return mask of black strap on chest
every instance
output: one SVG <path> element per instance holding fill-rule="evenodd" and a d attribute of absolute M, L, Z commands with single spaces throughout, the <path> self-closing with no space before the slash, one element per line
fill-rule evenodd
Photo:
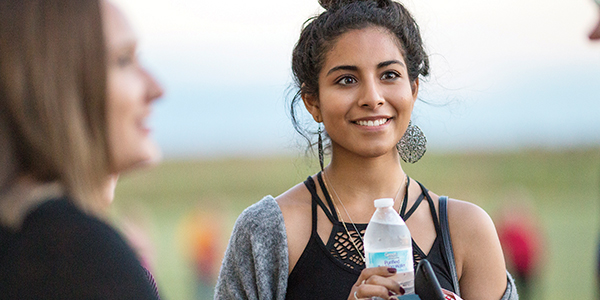
<path fill-rule="evenodd" d="M 444 258 L 449 266 L 452 278 L 452 282 L 454 287 L 454 292 L 460 296 L 460 292 L 458 279 L 457 275 L 454 255 L 450 235 L 449 230 L 447 208 L 448 196 L 439 196 L 440 215 L 440 219 L 441 231 L 445 253 Z"/>

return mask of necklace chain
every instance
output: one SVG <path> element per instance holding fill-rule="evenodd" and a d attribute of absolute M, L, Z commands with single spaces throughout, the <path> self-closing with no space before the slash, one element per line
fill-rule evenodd
<path fill-rule="evenodd" d="M 366 262 L 365 258 L 349 231 L 338 208 L 334 202 L 334 207 L 339 218 L 345 230 L 347 235 L 357 252 L 364 264 Z M 350 220 L 359 238 L 363 244 L 364 246 L 364 242 L 363 240 L 360 232 L 351 218 L 348 212 L 343 204 L 340 200 L 340 199 L 332 185 L 331 186 L 332 190 L 333 190 L 336 197 L 341 204 Z M 329 180 L 324 171 L 323 173 L 325 176 L 325 184 L 327 188 L 327 183 Z M 329 195 L 329 187 L 327 191 Z"/>
<path fill-rule="evenodd" d="M 349 213 L 346 208 L 338 194 L 333 186 L 326 173 L 324 169 L 322 172 L 325 178 L 325 185 L 327 189 L 327 192 L 331 198 L 331 194 L 329 192 L 329 186 L 331 186 L 331 189 L 336 197 L 336 198 L 341 205 L 350 221 L 356 232 L 364 248 L 364 240 L 360 232 L 357 228 Z M 357 251 L 363 262 L 366 263 L 365 258 L 361 251 L 357 245 L 355 240 L 350 233 L 336 204 L 334 202 L 334 207 L 339 218 L 351 242 Z M 402 189 L 406 184 L 407 178 L 405 174 L 405 179 L 398 189 L 394 201 L 397 199 Z"/>

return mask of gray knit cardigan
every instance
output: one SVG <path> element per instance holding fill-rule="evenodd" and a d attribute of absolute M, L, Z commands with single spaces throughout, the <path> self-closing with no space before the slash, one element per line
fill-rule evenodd
<path fill-rule="evenodd" d="M 267 196 L 260 201 L 247 208 L 239 217 L 236 222 L 224 257 L 215 291 L 215 299 L 284 300 L 286 295 L 289 266 L 286 231 L 282 214 L 278 204 L 272 196 Z M 507 271 L 508 279 L 508 284 L 504 295 L 501 300 L 516 300 L 518 297 L 513 279 Z"/>

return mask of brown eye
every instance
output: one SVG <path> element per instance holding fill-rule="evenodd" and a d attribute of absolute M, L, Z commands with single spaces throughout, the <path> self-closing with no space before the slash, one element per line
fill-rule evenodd
<path fill-rule="evenodd" d="M 122 68 L 127 67 L 131 65 L 136 64 L 138 60 L 138 54 L 135 48 L 128 48 L 118 54 L 116 61 L 117 65 Z"/>
<path fill-rule="evenodd" d="M 400 77 L 400 76 L 397 72 L 389 71 L 390 72 L 385 72 L 381 77 L 382 80 L 388 80 L 386 81 L 394 80 Z"/>
<path fill-rule="evenodd" d="M 341 78 L 337 81 L 338 84 L 343 85 L 349 85 L 353 84 L 357 82 L 355 78 L 349 76 L 345 76 Z"/>
<path fill-rule="evenodd" d="M 117 62 L 118 66 L 121 67 L 125 67 L 133 63 L 134 59 L 135 58 L 131 55 L 122 55 L 118 57 Z"/>

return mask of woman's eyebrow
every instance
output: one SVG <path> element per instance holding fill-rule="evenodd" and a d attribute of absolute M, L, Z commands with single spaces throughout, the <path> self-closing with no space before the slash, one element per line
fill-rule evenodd
<path fill-rule="evenodd" d="M 358 67 L 350 65 L 340 65 L 342 66 L 337 66 L 330 69 L 326 75 L 328 75 L 336 71 L 341 70 L 346 70 L 357 71 L 358 69 Z"/>
<path fill-rule="evenodd" d="M 404 63 L 400 61 L 396 60 L 388 60 L 390 61 L 385 61 L 378 64 L 377 66 L 378 70 L 379 68 L 383 68 L 393 64 L 398 64 L 402 66 L 402 67 L 406 67 Z"/>
<path fill-rule="evenodd" d="M 358 67 L 351 65 L 342 65 L 334 67 L 328 71 L 326 75 L 328 75 L 336 71 L 340 70 L 344 70 L 357 71 Z M 379 68 L 383 68 L 393 64 L 398 64 L 403 67 L 405 67 L 404 63 L 398 60 L 388 60 L 390 61 L 385 61 L 378 64 L 377 66 L 378 70 Z"/>

